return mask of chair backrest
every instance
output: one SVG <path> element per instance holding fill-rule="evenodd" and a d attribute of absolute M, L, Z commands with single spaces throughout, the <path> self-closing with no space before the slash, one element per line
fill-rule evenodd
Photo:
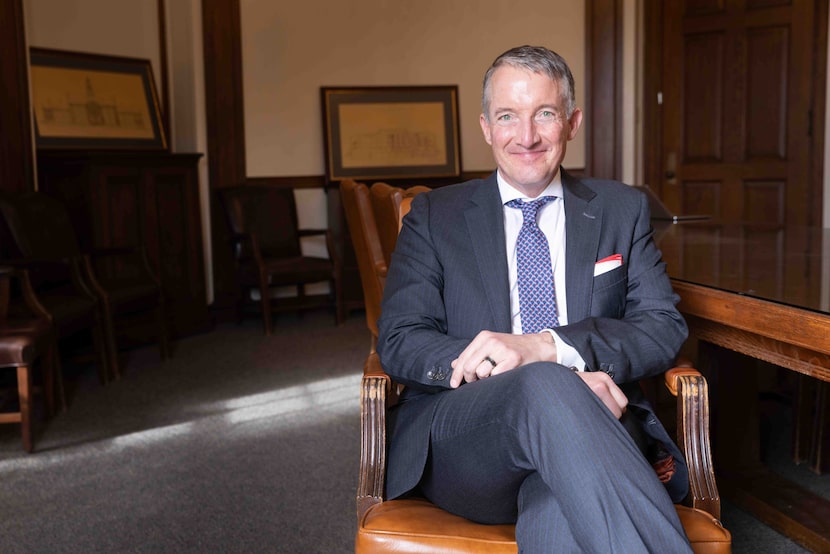
<path fill-rule="evenodd" d="M 399 207 L 403 197 L 403 188 L 395 187 L 383 182 L 376 182 L 370 188 L 371 205 L 378 231 L 384 257 L 388 266 L 391 260 L 391 254 L 394 249 L 399 229 Z"/>
<path fill-rule="evenodd" d="M 388 185 L 382 182 L 376 182 L 370 188 L 372 207 L 377 225 L 384 256 L 388 266 L 391 261 L 391 255 L 394 250 L 399 232 L 401 228 L 403 217 L 409 210 L 409 206 L 415 195 L 432 190 L 428 187 L 420 185 L 405 189 Z"/>
<path fill-rule="evenodd" d="M 385 277 L 388 266 L 384 257 L 377 226 L 371 204 L 369 189 L 365 184 L 348 179 L 340 183 L 340 193 L 358 265 L 364 297 L 367 325 L 372 336 L 371 351 L 375 348 L 378 333 L 377 322 L 379 315 Z"/>
<path fill-rule="evenodd" d="M 232 233 L 256 235 L 260 252 L 263 257 L 292 257 L 301 255 L 296 204 L 293 189 L 289 188 L 258 186 L 235 186 L 222 188 L 220 194 L 229 227 Z"/>
<path fill-rule="evenodd" d="M 0 195 L 0 210 L 17 249 L 23 257 L 44 260 L 56 260 L 78 256 L 81 251 L 68 211 L 61 201 L 47 194 L 39 192 L 26 192 L 22 193 L 7 193 Z"/>

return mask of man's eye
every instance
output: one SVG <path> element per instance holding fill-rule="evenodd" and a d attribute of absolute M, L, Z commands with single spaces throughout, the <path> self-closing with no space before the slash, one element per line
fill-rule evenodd
<path fill-rule="evenodd" d="M 510 114 L 503 114 L 498 117 L 499 122 L 500 121 L 502 121 L 506 122 L 511 120 L 512 119 L 512 115 Z"/>
<path fill-rule="evenodd" d="M 541 119 L 555 119 L 556 117 L 556 113 L 550 110 L 544 110 L 540 112 L 539 111 L 538 118 Z"/>

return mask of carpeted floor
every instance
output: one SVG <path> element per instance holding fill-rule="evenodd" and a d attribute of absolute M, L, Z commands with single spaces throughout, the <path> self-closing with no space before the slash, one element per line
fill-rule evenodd
<path fill-rule="evenodd" d="M 160 364 L 156 348 L 142 348 L 126 353 L 123 379 L 101 387 L 93 367 L 66 367 L 69 410 L 39 424 L 34 455 L 23 454 L 16 424 L 0 426 L 0 549 L 1 553 L 228 552 L 344 553 L 352 550 L 355 525 L 354 496 L 359 454 L 359 377 L 369 343 L 362 314 L 353 314 L 344 326 L 336 327 L 328 312 L 279 316 L 274 337 L 264 337 L 256 319 L 176 342 L 172 359 Z M 734 536 L 734 553 L 803 552 L 796 545 L 725 502 L 723 520 Z"/>

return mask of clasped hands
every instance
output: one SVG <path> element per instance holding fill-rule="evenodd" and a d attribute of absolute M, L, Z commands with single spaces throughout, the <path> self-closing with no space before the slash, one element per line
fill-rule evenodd
<path fill-rule="evenodd" d="M 556 345 L 548 332 L 519 335 L 481 331 L 452 364 L 453 371 L 450 382 L 451 388 L 458 388 L 464 381 L 471 382 L 509 371 L 527 364 L 540 361 L 556 361 Z M 628 402 L 627 397 L 605 372 L 578 372 L 579 376 L 611 412 L 619 419 L 624 412 Z"/>

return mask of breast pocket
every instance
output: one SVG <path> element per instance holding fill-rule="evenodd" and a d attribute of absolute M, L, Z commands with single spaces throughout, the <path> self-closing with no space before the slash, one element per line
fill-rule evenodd
<path fill-rule="evenodd" d="M 624 314 L 627 290 L 627 269 L 625 265 L 594 277 L 593 291 L 591 315 L 595 317 L 607 317 L 621 319 Z"/>

